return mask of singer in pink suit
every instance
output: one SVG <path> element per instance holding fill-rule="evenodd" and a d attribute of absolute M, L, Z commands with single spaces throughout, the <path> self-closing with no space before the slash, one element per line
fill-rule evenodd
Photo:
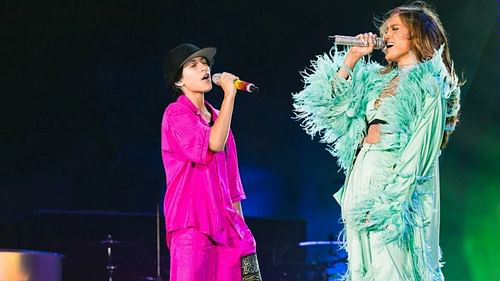
<path fill-rule="evenodd" d="M 185 43 L 170 50 L 164 58 L 163 68 L 167 84 L 178 98 L 165 109 L 161 129 L 161 139 L 162 157 L 166 174 L 167 187 L 164 200 L 164 212 L 166 228 L 166 239 L 171 258 L 170 281 L 213 281 L 262 280 L 257 260 L 255 240 L 244 219 L 240 202 L 245 196 L 238 169 L 236 144 L 230 126 L 237 91 L 233 82 L 239 78 L 229 73 L 222 73 L 218 82 L 224 93 L 224 97 L 219 112 L 204 99 L 205 93 L 212 89 L 211 71 L 216 49 L 211 47 L 201 49 L 193 44 Z"/>

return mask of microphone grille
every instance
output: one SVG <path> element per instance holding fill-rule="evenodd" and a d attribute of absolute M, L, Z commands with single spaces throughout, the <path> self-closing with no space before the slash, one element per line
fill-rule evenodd
<path fill-rule="evenodd" d="M 212 76 L 212 82 L 217 85 L 219 85 L 219 82 L 221 77 L 221 73 L 214 73 Z"/>
<path fill-rule="evenodd" d="M 381 49 L 385 47 L 385 43 L 383 39 L 379 37 L 377 37 L 375 38 L 374 47 L 376 49 Z"/>

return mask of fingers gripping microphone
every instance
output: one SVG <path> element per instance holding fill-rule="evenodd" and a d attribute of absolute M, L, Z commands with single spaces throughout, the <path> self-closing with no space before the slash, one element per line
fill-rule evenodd
<path fill-rule="evenodd" d="M 255 84 L 237 79 L 237 80 L 234 81 L 234 85 L 237 90 L 245 91 L 249 93 L 259 92 L 259 89 Z M 221 73 L 216 73 L 212 75 L 212 79 L 213 83 L 219 86 L 220 86 Z"/>
<path fill-rule="evenodd" d="M 334 44 L 338 45 L 357 46 L 364 47 L 368 46 L 364 41 L 356 37 L 352 36 L 332 35 L 334 36 L 328 36 L 328 40 L 333 42 Z M 380 49 L 384 48 L 385 44 L 382 38 L 376 37 L 374 42 L 374 48 L 376 49 Z"/>

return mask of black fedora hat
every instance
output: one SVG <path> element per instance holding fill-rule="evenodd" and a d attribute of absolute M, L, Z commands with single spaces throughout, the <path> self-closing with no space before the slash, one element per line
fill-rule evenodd
<path fill-rule="evenodd" d="M 164 58 L 163 65 L 164 77 L 167 81 L 174 78 L 175 72 L 179 69 L 189 60 L 196 57 L 205 57 L 208 61 L 211 66 L 214 61 L 214 57 L 216 53 L 216 48 L 212 47 L 200 48 L 194 44 L 188 43 L 182 43 L 168 52 Z M 169 81 L 172 82 L 177 82 L 175 81 Z"/>

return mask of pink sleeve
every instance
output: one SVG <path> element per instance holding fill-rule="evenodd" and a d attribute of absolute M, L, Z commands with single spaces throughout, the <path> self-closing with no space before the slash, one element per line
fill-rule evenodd
<path fill-rule="evenodd" d="M 163 140 L 168 142 L 177 157 L 182 158 L 201 164 L 207 164 L 212 158 L 212 153 L 208 150 L 210 134 L 210 127 L 207 125 L 202 123 L 199 117 L 195 114 L 187 109 L 179 108 L 171 108 L 165 112 L 163 128 L 164 132 L 163 137 L 167 139 Z"/>

